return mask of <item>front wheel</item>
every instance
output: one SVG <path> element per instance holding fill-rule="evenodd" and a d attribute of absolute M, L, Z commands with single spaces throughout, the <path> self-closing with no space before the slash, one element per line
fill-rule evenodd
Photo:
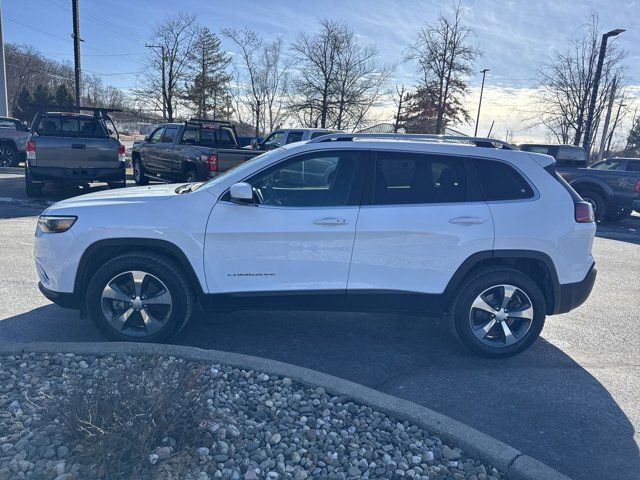
<path fill-rule="evenodd" d="M 98 269 L 92 278 L 87 289 L 86 298 L 87 312 L 94 323 L 109 339 L 120 341 L 153 342 L 163 342 L 173 337 L 184 327 L 191 315 L 194 302 L 192 289 L 188 280 L 180 266 L 171 260 L 160 255 L 140 252 L 122 255 L 111 260 Z"/>
<path fill-rule="evenodd" d="M 460 286 L 459 293 L 454 301 L 450 321 L 453 332 L 463 345 L 473 352 L 482 356 L 496 358 L 510 357 L 526 350 L 538 337 L 544 325 L 546 314 L 546 302 L 541 290 L 530 277 L 516 270 L 502 267 L 492 267 L 475 272 Z"/>
<path fill-rule="evenodd" d="M 139 158 L 134 158 L 132 167 L 134 180 L 137 185 L 141 186 L 148 185 L 149 181 L 148 177 L 145 175 L 141 159 Z"/>

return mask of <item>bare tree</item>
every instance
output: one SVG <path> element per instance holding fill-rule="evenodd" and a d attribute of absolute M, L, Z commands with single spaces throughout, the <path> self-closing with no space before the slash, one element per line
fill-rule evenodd
<path fill-rule="evenodd" d="M 145 86 L 133 92 L 143 101 L 150 104 L 154 109 L 163 111 L 163 118 L 172 122 L 175 118 L 179 100 L 181 96 L 180 88 L 184 83 L 188 74 L 189 53 L 196 34 L 195 15 L 179 13 L 174 16 L 166 18 L 155 26 L 149 42 L 159 47 L 150 49 L 150 54 L 143 74 Z M 166 80 L 163 88 L 162 80 L 163 66 Z M 161 48 L 164 47 L 164 63 Z"/>
<path fill-rule="evenodd" d="M 396 107 L 396 112 L 394 116 L 394 124 L 393 128 L 395 133 L 397 133 L 404 122 L 404 118 L 406 106 L 406 102 L 408 97 L 404 84 L 400 86 L 396 85 L 395 89 L 396 93 L 393 99 L 393 101 Z"/>
<path fill-rule="evenodd" d="M 214 118 L 230 118 L 232 107 L 230 93 L 230 86 L 231 76 L 228 71 L 228 67 L 231 62 L 230 56 L 222 50 L 219 38 L 207 28 L 203 27 L 198 30 L 190 50 L 187 54 L 189 62 L 189 77 L 184 94 L 185 99 L 192 103 L 198 117 L 206 118 L 210 115 Z"/>
<path fill-rule="evenodd" d="M 600 29 L 597 15 L 592 13 L 588 23 L 583 26 L 583 35 L 572 40 L 566 50 L 555 53 L 543 66 L 539 71 L 541 92 L 539 99 L 540 111 L 533 123 L 541 124 L 547 127 L 559 143 L 582 145 L 587 114 L 592 92 L 600 45 Z M 618 76 L 618 88 L 617 99 L 624 95 L 624 89 L 622 85 L 622 64 L 626 53 L 613 42 L 607 48 L 598 95 L 593 125 L 598 125 L 610 94 L 614 77 Z M 597 138 L 597 128 L 593 128 L 590 144 Z"/>
<path fill-rule="evenodd" d="M 393 67 L 380 65 L 377 60 L 378 52 L 375 46 L 361 44 L 351 29 L 344 24 L 325 19 L 321 23 L 319 31 L 312 35 L 302 33 L 292 47 L 298 68 L 296 77 L 293 82 L 293 89 L 290 108 L 292 112 L 303 125 L 314 127 L 344 129 L 355 129 L 361 127 L 372 107 L 379 103 L 385 91 L 385 87 Z"/>
<path fill-rule="evenodd" d="M 420 83 L 410 100 L 414 114 L 420 115 L 420 104 L 435 113 L 433 128 L 435 133 L 443 133 L 447 124 L 470 120 L 468 112 L 464 107 L 461 100 L 468 90 L 467 78 L 472 74 L 474 62 L 481 52 L 471 41 L 473 34 L 472 29 L 463 23 L 463 9 L 460 3 L 453 3 L 450 16 L 440 12 L 435 25 L 425 25 L 419 33 L 415 44 L 409 47 L 406 57 L 417 62 L 420 76 Z"/>

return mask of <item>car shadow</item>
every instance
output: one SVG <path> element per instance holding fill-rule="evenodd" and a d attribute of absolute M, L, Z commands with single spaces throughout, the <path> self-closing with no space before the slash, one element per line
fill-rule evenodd
<path fill-rule="evenodd" d="M 593 376 L 557 347 L 541 338 L 527 351 L 516 357 L 503 360 L 490 360 L 470 355 L 430 320 L 413 316 L 389 314 L 239 311 L 219 314 L 199 313 L 173 342 L 178 344 L 260 356 L 317 370 L 368 386 L 423 405 L 456 419 L 509 444 L 576 479 L 611 478 L 630 480 L 640 471 L 640 458 L 632 424 L 604 386 Z M 10 339 L 17 333 L 34 341 L 103 341 L 102 337 L 89 321 L 81 320 L 76 312 L 48 305 L 0 321 L 0 339 Z"/>
<path fill-rule="evenodd" d="M 605 222 L 598 224 L 596 234 L 596 236 L 603 238 L 628 242 L 636 244 L 640 244 L 640 214 L 634 213 L 630 217 L 618 222 Z"/>

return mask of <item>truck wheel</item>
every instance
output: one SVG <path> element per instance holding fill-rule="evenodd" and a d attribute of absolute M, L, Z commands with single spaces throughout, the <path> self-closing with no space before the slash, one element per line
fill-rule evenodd
<path fill-rule="evenodd" d="M 623 220 L 631 215 L 632 211 L 631 209 L 621 208 L 616 211 L 608 211 L 605 215 L 605 220 L 611 222 L 615 222 Z"/>
<path fill-rule="evenodd" d="M 18 152 L 15 147 L 8 145 L 0 145 L 0 166 L 5 167 L 13 167 L 18 166 L 19 162 Z"/>
<path fill-rule="evenodd" d="M 25 180 L 26 192 L 29 197 L 34 197 L 42 195 L 44 184 L 43 182 L 36 182 L 32 180 L 29 168 L 25 168 Z"/>
<path fill-rule="evenodd" d="M 168 340 L 177 334 L 184 326 L 190 317 L 193 309 L 194 299 L 192 288 L 182 268 L 170 259 L 153 253 L 136 252 L 119 256 L 109 261 L 96 271 L 88 285 L 86 296 L 86 304 L 88 315 L 98 328 L 110 339 L 121 341 L 150 342 L 160 342 Z"/>
<path fill-rule="evenodd" d="M 496 358 L 510 357 L 527 349 L 538 337 L 544 325 L 546 314 L 546 301 L 539 287 L 530 277 L 519 271 L 503 267 L 488 267 L 471 274 L 460 286 L 453 302 L 450 317 L 450 325 L 456 338 L 471 351 L 482 356 Z"/>
<path fill-rule="evenodd" d="M 138 158 L 134 158 L 132 164 L 134 180 L 137 185 L 142 186 L 149 184 L 149 178 L 145 175 L 141 160 Z"/>
<path fill-rule="evenodd" d="M 585 191 L 580 193 L 580 194 L 584 201 L 591 204 L 594 212 L 594 216 L 597 221 L 602 221 L 604 218 L 607 211 L 607 206 L 605 201 L 603 197 L 599 193 L 592 191 Z"/>
<path fill-rule="evenodd" d="M 127 173 L 123 172 L 121 180 L 117 181 L 108 182 L 108 185 L 110 189 L 124 188 L 126 187 L 126 174 Z"/>
<path fill-rule="evenodd" d="M 189 183 L 194 183 L 199 181 L 199 179 L 197 173 L 194 169 L 190 169 L 186 171 L 185 181 Z"/>

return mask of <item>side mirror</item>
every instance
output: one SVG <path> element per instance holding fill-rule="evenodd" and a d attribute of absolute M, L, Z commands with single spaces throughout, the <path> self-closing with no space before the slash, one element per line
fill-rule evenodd
<path fill-rule="evenodd" d="M 147 134 L 144 138 L 144 141 L 147 142 L 149 142 L 151 137 L 150 133 L 148 136 Z"/>
<path fill-rule="evenodd" d="M 233 184 L 230 188 L 230 196 L 232 201 L 239 203 L 251 203 L 254 197 L 253 192 L 253 187 L 249 183 L 243 182 Z"/>

